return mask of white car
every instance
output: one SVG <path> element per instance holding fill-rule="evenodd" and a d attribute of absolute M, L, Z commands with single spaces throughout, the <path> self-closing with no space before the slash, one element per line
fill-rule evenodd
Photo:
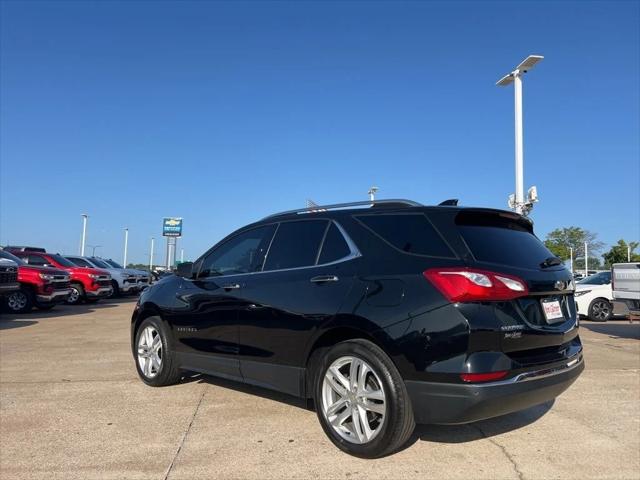
<path fill-rule="evenodd" d="M 611 271 L 603 271 L 582 279 L 576 283 L 575 298 L 577 313 L 582 316 L 585 316 L 594 321 L 606 321 L 612 316 L 613 310 L 612 303 L 613 295 L 611 283 Z"/>

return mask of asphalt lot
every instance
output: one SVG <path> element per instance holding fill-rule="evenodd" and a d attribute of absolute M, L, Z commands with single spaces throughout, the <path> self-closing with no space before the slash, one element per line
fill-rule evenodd
<path fill-rule="evenodd" d="M 157 389 L 148 387 L 138 380 L 129 348 L 129 322 L 134 300 L 124 300 L 77 307 L 61 306 L 48 313 L 36 312 L 20 316 L 4 314 L 0 318 L 0 479 L 42 478 L 89 479 L 95 478 L 186 479 L 198 478 L 245 479 L 285 478 L 350 479 L 446 478 L 527 479 L 640 478 L 640 324 L 617 321 L 601 324 L 583 322 L 581 334 L 585 345 L 586 370 L 576 383 L 553 403 L 491 420 L 460 426 L 420 426 L 406 448 L 392 456 L 372 461 L 356 459 L 340 452 L 325 437 L 313 411 L 294 398 L 230 382 L 194 375 L 175 386 Z"/>

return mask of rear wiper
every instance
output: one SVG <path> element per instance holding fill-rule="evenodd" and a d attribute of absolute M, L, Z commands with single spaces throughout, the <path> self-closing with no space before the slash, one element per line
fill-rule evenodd
<path fill-rule="evenodd" d="M 557 257 L 553 256 L 555 257 L 549 257 L 542 262 L 540 263 L 540 267 L 543 268 L 560 265 L 563 263 L 561 259 Z"/>

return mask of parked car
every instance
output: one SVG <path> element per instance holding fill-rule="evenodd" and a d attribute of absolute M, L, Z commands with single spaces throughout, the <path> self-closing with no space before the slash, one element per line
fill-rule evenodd
<path fill-rule="evenodd" d="M 358 457 L 380 457 L 396 450 L 410 437 L 416 423 L 466 423 L 505 414 L 551 400 L 568 388 L 584 368 L 570 274 L 534 235 L 531 220 L 508 211 L 450 206 L 426 207 L 406 199 L 334 205 L 279 213 L 237 230 L 212 247 L 194 263 L 180 263 L 176 275 L 166 278 L 142 292 L 131 320 L 131 349 L 139 376 L 146 385 L 160 386 L 178 383 L 184 370 L 201 372 L 314 399 L 320 424 L 329 438 L 339 448 Z"/>
<path fill-rule="evenodd" d="M 151 284 L 151 276 L 149 272 L 143 270 L 126 268 L 119 264 L 114 260 L 110 259 L 98 258 L 102 261 L 110 265 L 114 268 L 121 269 L 134 273 L 137 277 L 137 284 L 140 291 L 142 290 Z"/>
<path fill-rule="evenodd" d="M 66 301 L 69 304 L 78 304 L 84 301 L 91 303 L 97 302 L 101 298 L 110 296 L 112 292 L 111 281 L 111 277 L 107 271 L 80 267 L 76 265 L 59 254 L 54 254 L 40 251 L 22 250 L 11 252 L 20 258 L 30 265 L 52 267 L 69 272 L 71 285 L 70 284 L 71 291 Z"/>
<path fill-rule="evenodd" d="M 629 316 L 629 320 L 635 319 L 639 319 L 640 315 L 640 262 L 632 263 L 617 263 L 612 265 L 612 278 L 613 304 L 615 313 L 622 313 L 627 312 Z"/>
<path fill-rule="evenodd" d="M 8 293 L 5 297 L 5 305 L 8 310 L 14 313 L 27 313 L 34 307 L 43 310 L 49 310 L 59 303 L 64 302 L 71 292 L 70 283 L 70 275 L 66 272 L 58 269 L 26 265 L 25 261 L 0 248 L 0 258 L 11 261 L 17 264 L 19 289 Z"/>
<path fill-rule="evenodd" d="M 0 297 L 20 289 L 20 285 L 18 281 L 18 265 L 14 260 L 0 256 Z"/>
<path fill-rule="evenodd" d="M 613 296 L 611 284 L 611 271 L 603 271 L 577 281 L 575 294 L 576 308 L 579 315 L 585 316 L 594 321 L 606 321 L 612 316 L 613 312 L 612 302 Z"/>
<path fill-rule="evenodd" d="M 110 297 L 116 297 L 122 294 L 135 293 L 139 290 L 137 276 L 133 273 L 123 269 L 118 269 L 95 257 L 86 257 L 70 255 L 65 255 L 66 258 L 78 266 L 94 269 L 100 269 L 108 272 L 111 276 L 111 280 L 112 292 Z"/>

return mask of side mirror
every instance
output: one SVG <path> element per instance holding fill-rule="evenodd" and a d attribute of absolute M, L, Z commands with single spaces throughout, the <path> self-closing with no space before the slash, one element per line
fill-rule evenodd
<path fill-rule="evenodd" d="M 192 278 L 193 274 L 193 262 L 183 262 L 178 265 L 175 273 L 179 276 L 185 278 Z"/>

